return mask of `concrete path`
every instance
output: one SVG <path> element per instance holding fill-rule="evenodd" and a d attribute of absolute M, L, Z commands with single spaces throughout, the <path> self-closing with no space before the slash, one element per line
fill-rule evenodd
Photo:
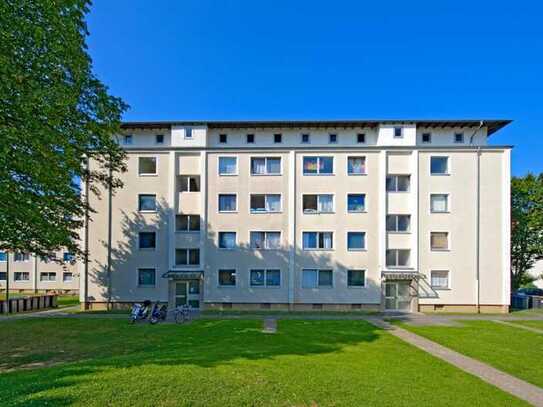
<path fill-rule="evenodd" d="M 541 329 L 536 328 L 514 323 L 501 320 L 495 320 L 492 322 L 494 322 L 509 326 L 522 329 L 536 333 L 543 334 L 543 330 Z"/>
<path fill-rule="evenodd" d="M 277 319 L 273 318 L 265 318 L 263 321 L 263 333 L 274 334 L 277 332 Z"/>
<path fill-rule="evenodd" d="M 505 373 L 486 364 L 452 350 L 420 336 L 398 327 L 392 325 L 378 318 L 368 318 L 368 322 L 378 327 L 386 330 L 391 334 L 416 347 L 461 369 L 504 391 L 509 393 L 535 406 L 539 406 L 543 407 L 543 389 Z"/>

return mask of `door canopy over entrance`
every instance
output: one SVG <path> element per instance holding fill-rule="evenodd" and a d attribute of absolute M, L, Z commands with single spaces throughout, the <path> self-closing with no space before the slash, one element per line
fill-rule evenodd
<path fill-rule="evenodd" d="M 199 270 L 170 270 L 162 275 L 163 278 L 167 278 L 171 280 L 178 280 L 182 281 L 191 280 L 198 280 L 203 278 L 203 271 Z"/>
<path fill-rule="evenodd" d="M 417 280 L 425 277 L 421 274 L 421 273 L 413 271 L 397 271 L 399 272 L 393 271 L 395 272 L 382 272 L 382 280 L 386 281 L 407 280 Z"/>

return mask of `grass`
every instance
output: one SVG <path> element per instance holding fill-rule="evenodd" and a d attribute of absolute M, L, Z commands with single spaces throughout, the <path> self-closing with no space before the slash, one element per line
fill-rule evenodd
<path fill-rule="evenodd" d="M 489 321 L 461 320 L 461 326 L 416 326 L 397 322 L 395 323 L 406 329 L 466 355 L 484 362 L 512 375 L 543 388 L 543 365 L 539 362 L 542 356 L 543 342 L 543 335 Z"/>
<path fill-rule="evenodd" d="M 446 363 L 439 360 L 362 321 L 323 321 L 279 320 L 278 334 L 263 334 L 261 330 L 262 320 L 198 320 L 186 325 L 161 324 L 154 326 L 147 324 L 128 325 L 127 321 L 101 318 L 83 319 L 49 319 L 42 318 L 4 322 L 0 334 L 0 406 L 63 405 L 99 406 L 106 405 L 180 406 L 351 406 L 374 405 L 413 406 L 427 405 L 464 406 L 526 405 L 519 400 Z"/>
<path fill-rule="evenodd" d="M 59 295 L 57 300 L 57 304 L 59 308 L 61 308 L 73 306 L 77 305 L 80 303 L 78 295 Z"/>
<path fill-rule="evenodd" d="M 512 323 L 534 328 L 538 329 L 543 330 L 543 320 L 515 320 L 513 321 L 509 321 Z"/>

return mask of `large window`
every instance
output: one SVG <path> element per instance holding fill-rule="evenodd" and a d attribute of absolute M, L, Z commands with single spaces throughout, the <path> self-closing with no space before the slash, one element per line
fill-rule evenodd
<path fill-rule="evenodd" d="M 156 175 L 157 173 L 157 158 L 155 157 L 139 157 L 139 175 Z"/>
<path fill-rule="evenodd" d="M 430 196 L 430 200 L 431 212 L 436 213 L 445 213 L 449 211 L 448 204 L 448 195 L 446 194 L 431 194 Z"/>
<path fill-rule="evenodd" d="M 408 267 L 410 263 L 410 250 L 406 249 L 387 249 L 386 252 L 386 263 L 387 267 Z"/>
<path fill-rule="evenodd" d="M 153 268 L 141 268 L 139 269 L 138 270 L 138 286 L 155 286 L 156 282 L 156 270 Z"/>
<path fill-rule="evenodd" d="M 386 190 L 389 192 L 408 192 L 410 187 L 410 175 L 387 175 L 386 180 Z"/>
<path fill-rule="evenodd" d="M 277 175 L 281 174 L 281 157 L 251 157 L 251 175 Z"/>
<path fill-rule="evenodd" d="M 179 176 L 178 179 L 179 188 L 180 192 L 199 192 L 200 190 L 200 177 L 198 176 Z"/>
<path fill-rule="evenodd" d="M 73 273 L 69 272 L 64 272 L 63 275 L 63 282 L 65 283 L 69 283 L 73 282 Z"/>
<path fill-rule="evenodd" d="M 156 195 L 152 194 L 140 194 L 138 197 L 138 210 L 142 212 L 155 212 L 157 208 L 156 201 Z"/>
<path fill-rule="evenodd" d="M 394 232 L 409 232 L 410 228 L 410 215 L 387 215 L 386 220 L 386 225 L 387 231 Z"/>
<path fill-rule="evenodd" d="M 30 279 L 30 273 L 28 272 L 15 272 L 14 275 L 14 281 L 29 281 Z"/>
<path fill-rule="evenodd" d="M 303 232 L 302 236 L 303 246 L 303 250 L 329 250 L 333 249 L 333 232 Z"/>
<path fill-rule="evenodd" d="M 176 215 L 176 231 L 179 232 L 196 231 L 200 231 L 200 215 Z"/>
<path fill-rule="evenodd" d="M 366 157 L 362 156 L 363 157 L 348 157 L 348 165 L 347 167 L 348 171 L 348 175 L 362 175 L 366 174 Z"/>
<path fill-rule="evenodd" d="M 219 269 L 218 274 L 218 282 L 219 286 L 235 286 L 236 284 L 236 270 L 234 269 Z"/>
<path fill-rule="evenodd" d="M 237 211 L 237 198 L 236 194 L 219 194 L 219 212 L 233 212 Z"/>
<path fill-rule="evenodd" d="M 219 175 L 237 175 L 237 158 L 235 157 L 219 157 Z"/>
<path fill-rule="evenodd" d="M 318 288 L 333 287 L 333 271 L 331 270 L 305 269 L 302 272 L 302 288 Z"/>
<path fill-rule="evenodd" d="M 250 209 L 252 213 L 260 213 L 281 212 L 281 194 L 251 194 L 250 199 Z"/>
<path fill-rule="evenodd" d="M 280 287 L 281 275 L 280 270 L 276 269 L 251 269 L 250 272 L 250 286 L 255 287 Z"/>
<path fill-rule="evenodd" d="M 281 233 L 279 232 L 255 231 L 250 232 L 250 247 L 253 249 L 279 249 L 281 244 Z"/>
<path fill-rule="evenodd" d="M 303 158 L 303 175 L 329 175 L 333 174 L 333 157 L 329 157 L 321 156 L 315 157 L 307 156 Z"/>
<path fill-rule="evenodd" d="M 433 156 L 435 157 L 431 157 L 431 166 L 430 170 L 432 175 L 447 175 L 449 171 L 448 164 L 448 157 L 438 156 Z"/>
<path fill-rule="evenodd" d="M 234 249 L 236 246 L 236 232 L 219 232 L 218 237 L 218 244 L 220 249 Z"/>
<path fill-rule="evenodd" d="M 437 250 L 435 251 L 444 250 L 448 250 L 448 232 L 431 232 L 430 240 L 431 242 L 431 250 Z"/>
<path fill-rule="evenodd" d="M 25 252 L 16 252 L 14 255 L 14 261 L 17 262 L 25 262 L 30 260 L 30 254 Z"/>
<path fill-rule="evenodd" d="M 54 272 L 41 272 L 40 275 L 40 281 L 43 282 L 52 282 L 56 281 L 56 273 Z"/>
<path fill-rule="evenodd" d="M 435 289 L 448 289 L 449 287 L 449 272 L 444 270 L 432 270 L 431 273 L 431 287 Z"/>
<path fill-rule="evenodd" d="M 200 249 L 187 249 L 181 248 L 183 249 L 175 249 L 175 259 L 176 265 L 199 265 L 200 261 Z"/>
<path fill-rule="evenodd" d="M 366 208 L 365 207 L 365 194 L 348 194 L 347 199 L 347 206 L 348 212 L 364 212 Z"/>
<path fill-rule="evenodd" d="M 348 270 L 347 273 L 348 273 L 347 278 L 347 283 L 348 287 L 365 287 L 365 270 Z"/>
<path fill-rule="evenodd" d="M 156 247 L 156 233 L 154 232 L 140 232 L 139 235 L 139 248 L 142 249 L 155 249 Z"/>
<path fill-rule="evenodd" d="M 332 213 L 334 210 L 334 200 L 332 194 L 308 194 L 303 196 L 303 213 Z"/>
<path fill-rule="evenodd" d="M 348 232 L 347 235 L 347 249 L 350 251 L 364 250 L 366 247 L 366 243 L 365 239 L 366 235 L 365 232 Z"/>

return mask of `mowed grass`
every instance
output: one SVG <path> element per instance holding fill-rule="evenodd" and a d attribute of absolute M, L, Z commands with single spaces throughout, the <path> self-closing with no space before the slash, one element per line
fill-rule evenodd
<path fill-rule="evenodd" d="M 403 323 L 397 324 L 402 327 L 461 353 L 489 364 L 505 372 L 543 388 L 543 335 L 490 321 L 476 321 L 460 320 L 461 326 L 416 326 Z"/>
<path fill-rule="evenodd" d="M 97 406 L 110 405 L 143 406 L 351 406 L 374 405 L 407 406 L 435 405 L 458 406 L 505 406 L 526 405 L 521 401 L 411 346 L 363 321 L 311 321 L 291 320 L 279 321 L 277 334 L 261 333 L 262 320 L 198 320 L 186 325 L 165 324 L 154 326 L 147 324 L 129 325 L 125 320 L 98 318 L 56 318 L 52 319 L 32 319 L 2 322 L 0 333 L 0 406 L 65 405 Z"/>
<path fill-rule="evenodd" d="M 539 329 L 543 331 L 543 320 L 513 320 L 515 321 L 510 321 L 511 323 L 516 324 L 522 325 L 533 328 Z"/>

